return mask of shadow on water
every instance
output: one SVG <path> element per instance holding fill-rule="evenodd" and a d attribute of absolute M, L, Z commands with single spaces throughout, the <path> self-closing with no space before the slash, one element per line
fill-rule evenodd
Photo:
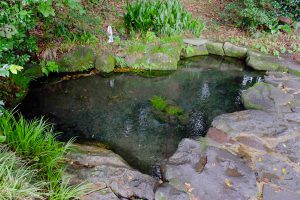
<path fill-rule="evenodd" d="M 241 97 L 241 92 L 262 79 L 262 74 L 246 69 L 242 61 L 210 56 L 205 57 L 197 57 L 181 61 L 179 71 L 161 74 L 157 72 L 138 74 L 116 74 L 108 77 L 92 76 L 69 81 L 57 82 L 56 78 L 51 77 L 47 80 L 32 87 L 26 98 L 21 105 L 21 110 L 26 117 L 31 118 L 44 116 L 56 124 L 56 129 L 64 133 L 59 139 L 64 140 L 77 136 L 79 141 L 92 141 L 106 144 L 114 151 L 120 155 L 132 166 L 143 172 L 154 175 L 159 162 L 173 154 L 182 138 L 189 137 L 198 137 L 204 135 L 209 127 L 213 118 L 220 114 L 242 110 Z M 152 111 L 149 101 L 155 95 L 161 96 L 176 103 L 190 115 L 187 125 L 171 124 L 158 120 Z"/>

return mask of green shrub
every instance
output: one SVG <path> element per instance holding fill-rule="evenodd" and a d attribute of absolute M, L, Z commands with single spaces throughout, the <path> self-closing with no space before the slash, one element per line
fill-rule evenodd
<path fill-rule="evenodd" d="M 277 1 L 273 1 L 272 5 L 276 10 L 279 16 L 289 17 L 290 18 L 297 21 L 300 21 L 300 0 L 275 0 Z"/>
<path fill-rule="evenodd" d="M 300 12 L 300 0 L 238 0 L 230 3 L 226 6 L 224 11 L 222 15 L 225 19 L 234 22 L 238 26 L 250 30 L 252 33 L 258 29 L 265 30 L 269 30 L 273 32 L 277 32 L 278 30 L 282 30 L 290 32 L 288 27 L 279 24 L 279 17 L 288 17 L 294 20 L 299 20 Z"/>
<path fill-rule="evenodd" d="M 189 31 L 193 33 L 197 36 L 200 36 L 201 32 L 204 28 L 204 23 L 199 19 L 193 19 L 192 15 L 184 9 L 182 5 L 179 0 L 138 0 L 134 2 L 127 3 L 126 9 L 127 13 L 125 13 L 124 18 L 125 24 L 129 31 L 136 31 L 140 32 L 144 34 L 150 31 L 163 35 L 168 35 L 181 34 L 182 32 Z"/>
<path fill-rule="evenodd" d="M 162 97 L 158 96 L 154 96 L 154 97 L 150 99 L 150 102 L 151 104 L 155 109 L 163 111 L 167 106 L 167 102 Z"/>
<path fill-rule="evenodd" d="M 38 23 L 47 25 L 47 30 L 52 29 L 51 25 L 55 26 L 56 25 L 54 17 L 58 10 L 69 8 L 70 9 L 75 9 L 78 11 L 82 10 L 78 1 L 79 0 L 27 0 L 23 1 L 17 0 L 11 0 L 9 1 L 0 1 L 0 66 L 4 64 L 15 64 L 24 66 L 38 50 L 38 42 L 36 37 L 29 31 L 33 31 L 36 27 Z"/>

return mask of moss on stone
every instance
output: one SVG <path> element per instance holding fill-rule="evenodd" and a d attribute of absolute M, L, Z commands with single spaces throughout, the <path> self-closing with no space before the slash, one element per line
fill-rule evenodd
<path fill-rule="evenodd" d="M 95 68 L 99 71 L 107 73 L 109 73 L 113 71 L 116 65 L 116 60 L 112 53 L 106 52 L 100 52 L 96 54 L 95 61 Z"/>
<path fill-rule="evenodd" d="M 62 57 L 58 62 L 58 63 L 60 67 L 60 72 L 76 72 L 88 70 L 94 68 L 94 52 L 91 48 L 87 47 L 79 47 L 72 52 L 62 56 Z"/>

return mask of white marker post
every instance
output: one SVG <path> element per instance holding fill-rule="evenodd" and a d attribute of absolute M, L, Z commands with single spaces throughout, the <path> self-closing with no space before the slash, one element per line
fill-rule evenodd
<path fill-rule="evenodd" d="M 109 25 L 107 29 L 108 39 L 108 43 L 113 43 L 114 42 L 113 37 L 113 33 L 111 25 L 110 27 Z"/>

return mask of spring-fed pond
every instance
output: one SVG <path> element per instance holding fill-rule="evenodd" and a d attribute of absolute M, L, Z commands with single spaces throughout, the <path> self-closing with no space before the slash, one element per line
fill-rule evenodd
<path fill-rule="evenodd" d="M 43 116 L 55 125 L 56 130 L 63 133 L 59 138 L 63 140 L 75 137 L 81 142 L 90 142 L 104 144 L 116 153 L 120 155 L 133 167 L 145 173 L 157 176 L 159 165 L 162 160 L 172 155 L 176 150 L 178 144 L 182 139 L 187 137 L 196 138 L 204 135 L 209 127 L 213 118 L 221 114 L 242 110 L 241 92 L 257 82 L 262 80 L 263 74 L 247 69 L 242 61 L 229 58 L 210 56 L 203 56 L 180 61 L 179 70 L 172 72 L 154 72 L 114 74 L 104 77 L 99 75 L 84 77 L 67 81 L 61 81 L 61 77 L 50 77 L 46 80 L 39 80 L 33 86 L 21 105 L 21 110 L 24 115 L 31 118 Z M 149 100 L 158 96 L 181 108 L 184 112 L 186 117 L 185 123 L 176 123 L 164 120 L 155 112 Z"/>

